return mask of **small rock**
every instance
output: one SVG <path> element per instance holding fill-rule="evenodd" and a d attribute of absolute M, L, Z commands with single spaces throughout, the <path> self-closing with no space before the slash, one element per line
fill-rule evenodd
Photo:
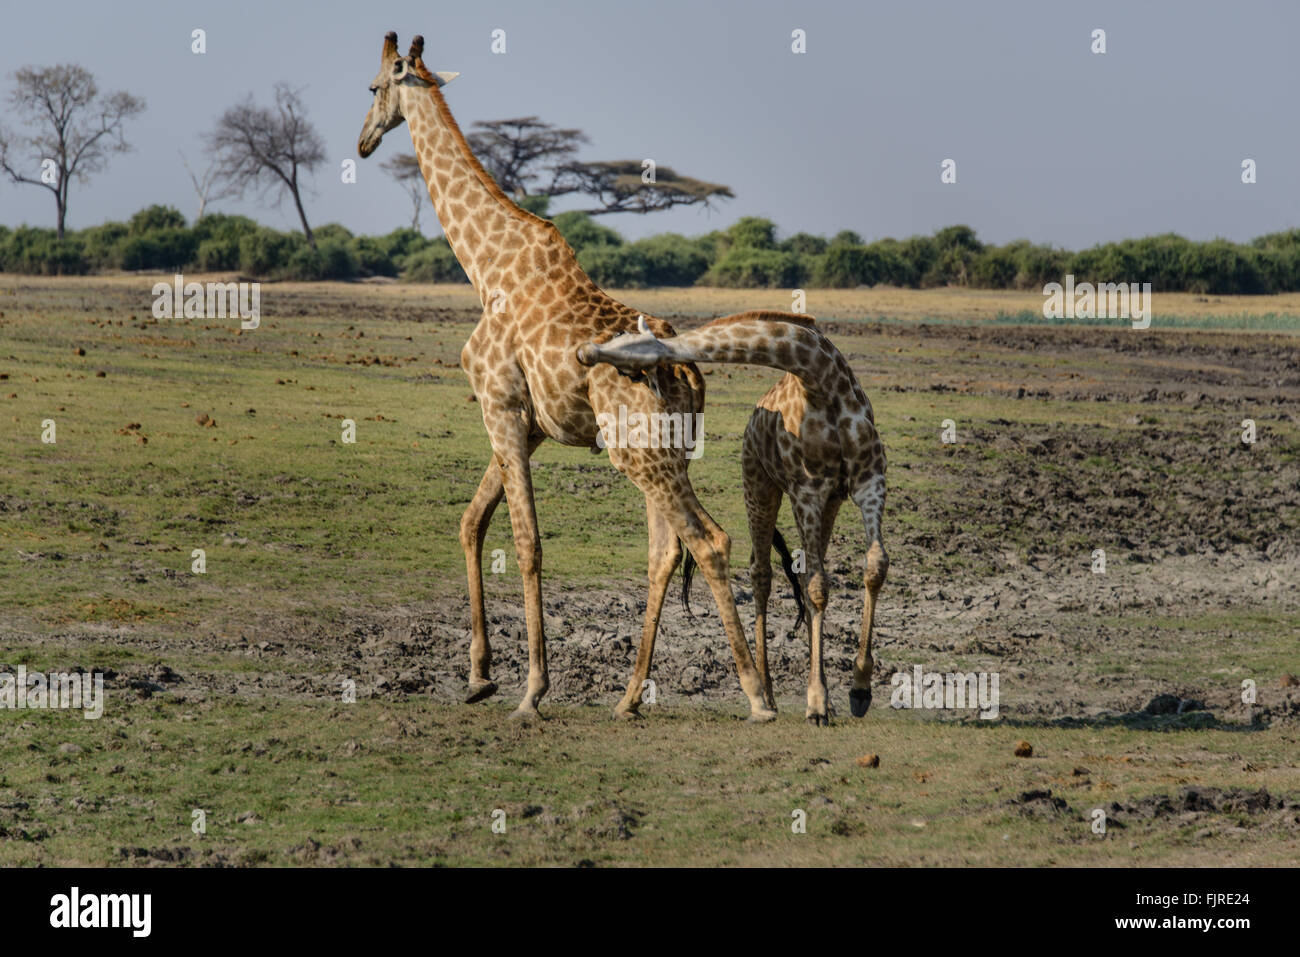
<path fill-rule="evenodd" d="M 864 768 L 878 768 L 880 764 L 880 758 L 878 754 L 873 753 L 862 756 L 856 759 L 857 766 Z"/>
<path fill-rule="evenodd" d="M 1295 687 L 1300 686 L 1300 678 L 1290 673 L 1286 673 L 1281 676 L 1279 683 L 1280 687 Z"/>
<path fill-rule="evenodd" d="M 58 751 L 65 754 L 77 754 L 82 753 L 84 749 L 80 746 L 74 743 L 66 742 L 59 746 Z"/>
<path fill-rule="evenodd" d="M 1015 745 L 1014 751 L 1014 755 L 1018 757 L 1027 758 L 1032 756 L 1033 752 L 1031 744 L 1028 741 L 1022 740 Z"/>

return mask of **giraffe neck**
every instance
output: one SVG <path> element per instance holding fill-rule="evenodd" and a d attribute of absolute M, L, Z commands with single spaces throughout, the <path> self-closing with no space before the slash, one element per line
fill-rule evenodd
<path fill-rule="evenodd" d="M 555 228 L 547 222 L 521 209 L 506 196 L 474 156 L 437 86 L 408 88 L 403 98 L 403 110 L 418 160 L 435 211 L 453 251 L 485 305 L 498 296 L 508 294 L 511 283 L 509 268 L 519 249 L 531 243 L 546 243 Z"/>

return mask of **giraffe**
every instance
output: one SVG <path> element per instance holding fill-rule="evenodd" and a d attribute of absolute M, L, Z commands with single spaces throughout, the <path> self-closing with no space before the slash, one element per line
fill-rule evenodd
<path fill-rule="evenodd" d="M 785 543 L 775 528 L 783 494 L 788 496 L 805 551 L 808 576 L 810 669 L 805 720 L 818 726 L 830 723 L 822 652 L 827 586 L 823 560 L 840 506 L 849 499 L 860 509 L 867 534 L 863 617 L 850 694 L 851 714 L 863 718 L 871 703 L 872 636 L 877 595 L 888 571 L 888 558 L 880 538 L 885 493 L 885 457 L 870 402 L 844 357 L 808 318 L 793 314 L 753 312 L 719 319 L 671 339 L 660 339 L 649 329 L 578 349 L 583 363 L 612 363 L 623 372 L 641 375 L 662 363 L 733 362 L 767 365 L 787 372 L 758 402 L 745 431 L 742 454 L 745 503 L 752 540 L 751 571 L 756 612 L 755 635 L 758 668 L 769 700 L 773 700 L 767 662 L 767 608 L 771 583 L 771 550 L 774 540 L 803 617 L 803 603 Z M 683 602 L 688 594 L 691 568 L 688 558 L 683 587 Z"/>
<path fill-rule="evenodd" d="M 513 715 L 526 719 L 539 717 L 538 704 L 549 688 L 541 592 L 541 547 L 530 468 L 531 453 L 546 439 L 595 451 L 605 443 L 612 463 L 644 493 L 649 539 L 649 591 L 642 634 L 632 678 L 614 713 L 621 718 L 636 718 L 650 667 L 664 595 L 685 547 L 700 566 L 712 591 L 754 722 L 776 718 L 748 647 L 729 584 L 730 539 L 699 502 L 688 478 L 685 449 L 624 447 L 608 440 L 596 417 L 624 408 L 648 415 L 698 415 L 703 409 L 704 379 L 691 363 L 670 365 L 634 382 L 609 366 L 592 370 L 576 361 L 577 346 L 638 328 L 638 313 L 606 295 L 585 275 L 556 226 L 513 204 L 473 156 L 439 89 L 458 74 L 429 72 L 422 59 L 424 40 L 417 35 L 406 57 L 399 55 L 395 32 L 384 38 L 380 69 L 370 88 L 374 96 L 357 145 L 363 159 L 375 151 L 385 133 L 406 121 L 435 210 L 451 246 L 483 303 L 483 312 L 460 357 L 477 399 L 493 454 L 460 524 L 460 541 L 465 555 L 471 607 L 470 670 L 466 703 L 483 700 L 498 690 L 490 675 L 491 654 L 486 632 L 481 561 L 489 519 L 503 497 L 508 503 L 516 553 L 523 581 L 529 665 L 525 695 Z M 639 320 L 659 336 L 673 336 L 670 324 L 654 318 Z"/>

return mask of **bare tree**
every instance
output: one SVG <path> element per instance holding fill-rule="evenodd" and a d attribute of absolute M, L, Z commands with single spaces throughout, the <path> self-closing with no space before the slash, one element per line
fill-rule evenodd
<path fill-rule="evenodd" d="M 701 204 L 709 207 L 711 200 L 735 196 L 728 187 L 678 175 L 670 168 L 659 166 L 648 176 L 642 161 L 582 162 L 573 159 L 580 145 L 590 141 L 580 130 L 557 128 L 532 116 L 521 118 L 476 123 L 467 140 L 484 167 L 504 190 L 518 198 L 530 195 L 553 197 L 571 194 L 588 195 L 600 205 L 579 211 L 592 215 L 632 212 L 647 213 L 678 206 Z"/>
<path fill-rule="evenodd" d="M 399 154 L 380 163 L 380 167 L 406 190 L 413 204 L 412 229 L 418 231 L 422 204 L 427 195 L 427 186 L 415 154 Z"/>
<path fill-rule="evenodd" d="M 275 86 L 275 106 L 271 108 L 257 106 L 250 95 L 242 102 L 226 110 L 206 138 L 207 147 L 216 157 L 218 180 L 233 187 L 233 195 L 243 196 L 250 187 L 277 194 L 277 204 L 287 195 L 292 198 L 308 243 L 315 249 L 316 244 L 303 207 L 301 175 L 313 171 L 325 158 L 323 141 L 307 117 L 298 92 L 283 83 Z"/>
<path fill-rule="evenodd" d="M 204 217 L 208 203 L 236 195 L 237 191 L 233 184 L 220 180 L 217 161 L 214 157 L 200 176 L 191 167 L 183 151 L 178 150 L 196 193 L 198 205 L 195 223 Z"/>
<path fill-rule="evenodd" d="M 57 238 L 64 238 L 70 183 L 75 176 L 81 183 L 106 167 L 110 154 L 128 152 L 131 148 L 123 137 L 123 122 L 145 109 L 145 101 L 122 91 L 100 97 L 93 75 L 80 66 L 68 64 L 42 68 L 25 67 L 12 74 L 16 85 L 7 98 L 15 114 L 36 131 L 26 136 L 16 136 L 0 126 L 0 167 L 14 182 L 49 188 L 57 204 Z M 29 165 L 15 155 L 26 145 L 33 162 Z"/>

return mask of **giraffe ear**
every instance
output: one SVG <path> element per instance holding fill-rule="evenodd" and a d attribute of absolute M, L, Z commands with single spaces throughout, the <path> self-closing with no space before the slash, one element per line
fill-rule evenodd
<path fill-rule="evenodd" d="M 437 85 L 440 87 L 444 86 L 460 75 L 459 72 L 455 72 L 439 71 L 434 74 L 438 82 Z"/>

